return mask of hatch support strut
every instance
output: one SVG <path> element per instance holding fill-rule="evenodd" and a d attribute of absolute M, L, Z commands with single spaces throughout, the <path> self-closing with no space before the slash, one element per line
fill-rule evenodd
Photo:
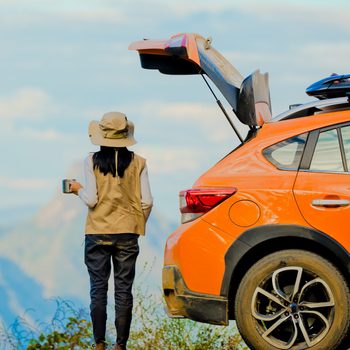
<path fill-rule="evenodd" d="M 206 84 L 213 95 L 218 105 L 225 116 L 230 125 L 233 129 L 239 139 L 242 144 L 244 141 L 242 137 L 233 123 L 227 112 L 221 102 L 217 97 L 206 79 L 204 76 L 204 74 L 202 72 L 200 73 Z"/>

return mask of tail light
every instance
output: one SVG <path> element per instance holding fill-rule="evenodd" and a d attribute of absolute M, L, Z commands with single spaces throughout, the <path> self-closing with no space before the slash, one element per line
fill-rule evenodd
<path fill-rule="evenodd" d="M 235 193 L 236 193 L 237 189 L 235 188 L 204 188 L 202 189 L 193 189 L 185 190 L 180 192 L 180 202 L 181 222 L 184 223 L 191 221 L 199 217 L 205 213 L 209 211 Z"/>

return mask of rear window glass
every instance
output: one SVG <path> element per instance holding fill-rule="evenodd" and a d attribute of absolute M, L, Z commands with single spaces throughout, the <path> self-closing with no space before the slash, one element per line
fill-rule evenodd
<path fill-rule="evenodd" d="M 325 131 L 320 133 L 319 136 L 314 153 L 310 167 L 310 171 L 328 171 L 343 172 L 344 170 L 338 138 L 337 129 Z"/>
<path fill-rule="evenodd" d="M 263 154 L 266 158 L 269 161 L 273 164 L 279 169 L 284 170 L 298 170 L 300 162 L 302 156 L 308 133 L 303 134 L 299 135 L 280 142 L 269 147 L 264 150 Z"/>

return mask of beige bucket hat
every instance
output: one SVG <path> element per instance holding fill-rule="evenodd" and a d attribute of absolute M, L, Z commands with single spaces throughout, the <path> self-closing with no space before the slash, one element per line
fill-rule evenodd
<path fill-rule="evenodd" d="M 92 143 L 96 145 L 111 147 L 125 147 L 130 146 L 136 144 L 136 141 L 133 136 L 134 132 L 134 124 L 128 120 L 125 114 L 118 112 L 109 112 L 104 114 L 100 121 L 91 121 L 89 125 L 89 136 Z"/>

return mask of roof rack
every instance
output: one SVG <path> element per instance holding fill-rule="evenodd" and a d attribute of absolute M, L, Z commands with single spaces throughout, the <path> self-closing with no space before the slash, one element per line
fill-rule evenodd
<path fill-rule="evenodd" d="M 350 102 L 349 97 L 340 97 L 338 98 L 325 99 L 319 100 L 315 100 L 311 102 L 297 106 L 282 113 L 278 115 L 271 120 L 273 122 L 290 119 L 309 116 L 313 115 L 317 113 L 325 113 L 331 110 L 335 110 L 348 109 L 350 108 Z"/>
<path fill-rule="evenodd" d="M 339 75 L 335 73 L 328 77 L 316 82 L 311 85 L 306 89 L 306 93 L 311 96 L 314 96 L 321 100 L 326 99 L 340 97 L 346 97 L 346 96 L 350 97 L 350 74 L 343 75 Z"/>

